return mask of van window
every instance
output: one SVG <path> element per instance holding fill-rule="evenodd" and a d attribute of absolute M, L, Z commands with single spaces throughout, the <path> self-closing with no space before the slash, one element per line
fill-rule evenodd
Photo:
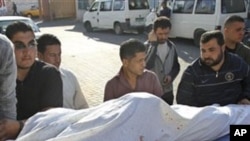
<path fill-rule="evenodd" d="M 197 3 L 195 11 L 196 14 L 214 14 L 215 12 L 215 0 L 198 0 Z"/>
<path fill-rule="evenodd" d="M 149 5 L 147 0 L 129 0 L 129 10 L 133 10 L 144 9 L 149 9 Z"/>
<path fill-rule="evenodd" d="M 113 10 L 116 11 L 123 11 L 124 9 L 125 4 L 125 0 L 116 0 L 114 1 Z"/>
<path fill-rule="evenodd" d="M 173 13 L 192 13 L 193 11 L 194 4 L 194 0 L 176 0 L 174 4 L 173 11 Z"/>
<path fill-rule="evenodd" d="M 97 11 L 99 4 L 99 2 L 95 2 L 91 7 L 89 11 Z"/>
<path fill-rule="evenodd" d="M 111 7 L 112 3 L 111 1 L 103 1 L 105 2 L 101 2 L 100 9 L 100 11 L 111 11 Z"/>
<path fill-rule="evenodd" d="M 245 3 L 245 1 L 243 0 L 222 0 L 222 5 L 221 9 L 222 11 L 220 12 L 225 13 L 235 13 L 246 12 Z"/>

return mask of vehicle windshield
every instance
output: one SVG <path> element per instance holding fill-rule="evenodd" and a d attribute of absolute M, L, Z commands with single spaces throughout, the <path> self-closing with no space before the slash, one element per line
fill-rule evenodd
<path fill-rule="evenodd" d="M 147 9 L 149 9 L 149 5 L 148 0 L 129 0 L 129 9 L 132 10 Z"/>
<path fill-rule="evenodd" d="M 4 21 L 0 21 L 0 26 L 2 34 L 3 33 L 5 33 L 7 26 L 16 21 L 20 21 L 30 25 L 32 28 L 34 32 L 39 32 L 40 31 L 37 25 L 33 22 L 29 20 L 6 20 Z"/>
<path fill-rule="evenodd" d="M 235 13 L 246 12 L 245 1 L 246 0 L 222 0 L 222 5 L 221 9 L 222 11 L 220 12 L 225 13 Z"/>

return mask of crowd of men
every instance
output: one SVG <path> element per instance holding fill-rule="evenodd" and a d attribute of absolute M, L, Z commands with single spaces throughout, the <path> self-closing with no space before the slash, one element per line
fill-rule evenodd
<path fill-rule="evenodd" d="M 15 139 L 21 130 L 26 120 L 35 114 L 56 107 L 61 107 L 75 109 L 83 109 L 89 107 L 75 75 L 70 71 L 60 67 L 61 61 L 61 42 L 57 37 L 51 34 L 44 34 L 37 41 L 31 27 L 23 22 L 15 22 L 7 27 L 6 31 L 6 35 L 0 35 L 0 122 L 0 140 L 11 139 Z M 244 19 L 239 16 L 231 16 L 225 22 L 223 31 L 214 30 L 205 32 L 201 37 L 200 44 L 200 57 L 188 66 L 182 75 L 178 88 L 176 96 L 177 103 L 192 106 L 200 107 L 215 104 L 223 105 L 234 104 L 250 104 L 250 70 L 249 66 L 250 62 L 250 48 L 242 43 L 245 28 Z M 143 43 L 136 39 L 130 39 L 121 43 L 120 48 L 120 57 L 122 64 L 119 72 L 106 83 L 104 94 L 104 101 L 118 98 L 130 92 L 148 92 L 161 98 L 171 106 L 174 100 L 173 83 L 180 70 L 180 66 L 175 44 L 168 39 L 171 28 L 171 23 L 169 18 L 165 16 L 160 16 L 155 20 L 153 29 L 148 36 L 148 40 Z"/>

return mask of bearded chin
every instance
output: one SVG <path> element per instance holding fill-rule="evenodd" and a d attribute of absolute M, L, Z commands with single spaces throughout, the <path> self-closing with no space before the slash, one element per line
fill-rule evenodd
<path fill-rule="evenodd" d="M 224 55 L 225 54 L 221 53 L 216 60 L 208 59 L 203 60 L 202 62 L 208 66 L 212 67 L 217 65 L 220 64 L 224 57 Z M 208 62 L 205 60 L 213 60 L 209 62 Z"/>

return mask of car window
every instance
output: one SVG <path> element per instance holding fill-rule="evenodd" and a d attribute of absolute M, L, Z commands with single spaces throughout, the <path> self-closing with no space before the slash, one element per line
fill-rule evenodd
<path fill-rule="evenodd" d="M 215 0 L 198 0 L 197 3 L 195 11 L 196 14 L 214 14 L 215 12 Z"/>
<path fill-rule="evenodd" d="M 113 10 L 116 11 L 123 11 L 124 9 L 125 4 L 124 0 L 115 0 L 113 6 Z"/>
<path fill-rule="evenodd" d="M 149 9 L 149 5 L 147 0 L 129 0 L 129 8 L 130 10 L 145 9 Z"/>
<path fill-rule="evenodd" d="M 194 4 L 194 0 L 176 0 L 174 4 L 173 11 L 173 13 L 186 13 L 184 14 L 190 13 L 190 15 L 193 11 Z"/>
<path fill-rule="evenodd" d="M 235 13 L 244 12 L 246 11 L 245 2 L 244 0 L 222 0 L 221 11 L 223 13 Z"/>
<path fill-rule="evenodd" d="M 104 1 L 106 2 L 101 2 L 100 9 L 100 11 L 111 11 L 111 6 L 112 2 L 110 1 Z"/>
<path fill-rule="evenodd" d="M 95 2 L 91 7 L 89 11 L 97 11 L 98 10 L 99 2 Z"/>

